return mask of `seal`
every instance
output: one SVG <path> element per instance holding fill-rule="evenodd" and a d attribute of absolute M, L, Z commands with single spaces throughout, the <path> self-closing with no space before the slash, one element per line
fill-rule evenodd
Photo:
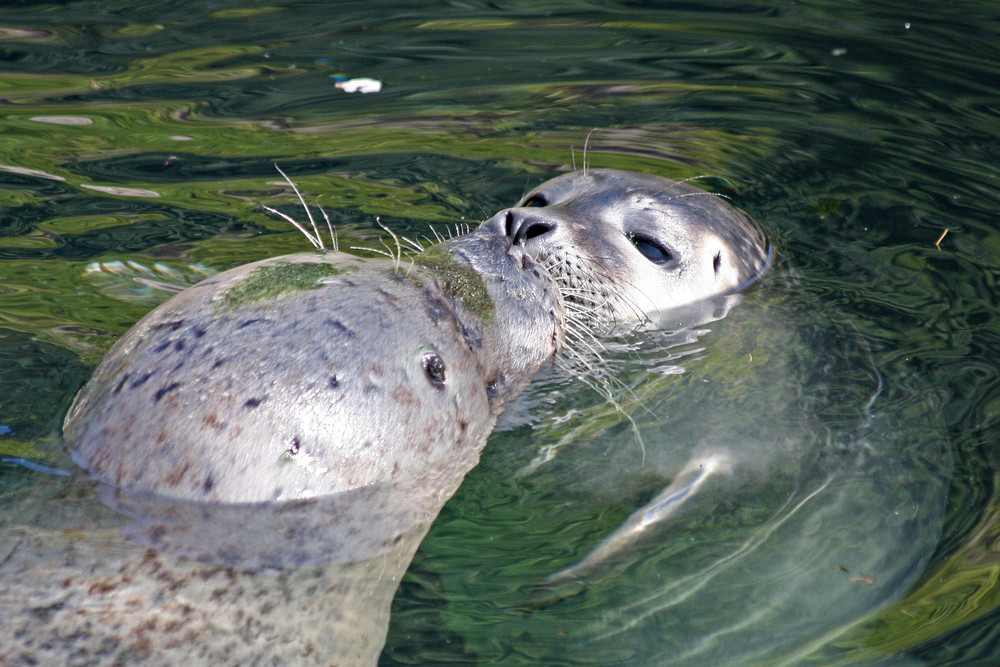
<path fill-rule="evenodd" d="M 716 296 L 739 292 L 755 282 L 767 270 L 772 252 L 755 221 L 719 196 L 680 182 L 654 175 L 609 169 L 592 169 L 560 175 L 531 190 L 515 207 L 501 211 L 481 227 L 508 238 L 547 268 L 560 285 L 567 307 L 580 314 L 579 319 L 592 328 L 640 322 L 658 325 L 662 313 Z"/>
<path fill-rule="evenodd" d="M 773 252 L 753 218 L 729 204 L 723 197 L 696 188 L 689 184 L 650 174 L 608 169 L 590 169 L 559 175 L 530 190 L 514 207 L 501 211 L 479 228 L 509 239 L 545 267 L 557 281 L 572 325 L 569 333 L 569 363 L 578 375 L 601 376 L 605 361 L 587 358 L 605 347 L 599 336 L 642 327 L 682 332 L 721 318 L 741 299 L 739 293 L 759 280 L 769 267 Z M 732 452 L 722 449 L 693 453 L 665 487 L 581 562 L 549 577 L 549 586 L 580 580 L 653 531 L 699 504 L 707 488 L 724 484 L 736 465 Z"/>
<path fill-rule="evenodd" d="M 527 383 L 532 373 L 561 350 L 562 309 L 552 279 L 505 238 L 475 234 L 455 239 L 415 257 L 407 270 L 389 260 L 311 253 L 275 258 L 229 270 L 182 292 L 146 316 L 113 347 L 71 407 L 63 429 L 74 459 L 97 479 L 124 491 L 208 503 L 284 501 L 336 493 L 390 479 L 412 478 L 414 489 L 434 487 L 427 483 L 472 468 L 503 404 Z"/>
<path fill-rule="evenodd" d="M 265 260 L 220 273 L 176 295 L 143 318 L 112 347 L 70 408 L 63 429 L 73 459 L 97 481 L 97 498 L 120 513 L 98 525 L 47 528 L 37 516 L 0 536 L 7 576 L 0 577 L 0 606 L 9 622 L 0 632 L 0 662 L 63 662 L 71 655 L 106 664 L 141 660 L 149 664 L 249 664 L 264 659 L 297 664 L 374 664 L 384 641 L 392 595 L 430 523 L 472 468 L 502 408 L 563 346 L 564 313 L 555 281 L 507 237 L 474 232 L 433 246 L 408 261 L 308 252 Z M 65 496 L 103 516 L 88 479 L 57 478 L 67 485 L 54 494 L 24 500 L 26 508 L 58 507 Z M 55 575 L 62 586 L 38 586 Z"/>
<path fill-rule="evenodd" d="M 63 430 L 73 459 L 97 481 L 102 502 L 136 521 L 120 530 L 129 543 L 103 533 L 68 548 L 76 555 L 65 561 L 66 530 L 18 532 L 9 548 L 22 575 L 0 587 L 0 605 L 10 620 L 0 657 L 58 661 L 71 653 L 109 661 L 152 655 L 165 664 L 245 662 L 263 657 L 320 664 L 374 664 L 385 636 L 391 595 L 434 517 L 475 464 L 499 413 L 541 367 L 561 353 L 569 316 L 597 330 L 610 323 L 652 323 L 660 312 L 744 288 L 766 269 L 768 253 L 753 221 L 718 199 L 666 178 L 595 169 L 552 179 L 469 234 L 446 241 L 406 261 L 314 252 L 275 258 L 225 271 L 182 292 L 147 315 L 110 350 L 68 412 Z M 37 587 L 30 573 L 39 566 L 56 572 L 65 589 Z"/>

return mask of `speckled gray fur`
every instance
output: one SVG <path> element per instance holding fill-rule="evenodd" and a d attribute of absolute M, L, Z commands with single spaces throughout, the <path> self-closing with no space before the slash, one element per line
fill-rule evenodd
<path fill-rule="evenodd" d="M 561 345 L 561 305 L 549 274 L 530 270 L 530 261 L 501 237 L 468 234 L 446 246 L 458 267 L 469 266 L 484 280 L 494 307 L 484 315 L 470 313 L 463 302 L 449 293 L 447 281 L 418 264 L 397 266 L 389 260 L 312 253 L 278 258 L 239 267 L 192 287 L 150 313 L 114 346 L 75 402 L 66 421 L 65 433 L 76 461 L 99 480 L 130 491 L 202 502 L 260 502 L 320 496 L 410 476 L 426 481 L 471 469 L 503 403 L 526 383 L 534 371 L 557 353 Z M 337 270 L 313 286 L 231 306 L 228 296 L 267 267 L 323 263 Z M 445 380 L 437 384 L 428 376 L 427 359 L 440 360 Z"/>
<path fill-rule="evenodd" d="M 391 598 L 416 548 L 438 511 L 473 467 L 500 410 L 563 345 L 563 311 L 554 281 L 505 238 L 478 232 L 437 247 L 434 265 L 313 253 L 281 257 L 232 269 L 190 288 L 147 315 L 114 346 L 75 401 L 64 431 L 74 459 L 100 482 L 98 496 L 136 522 L 104 530 L 39 528 L 34 520 L 0 531 L 0 612 L 0 664 L 373 665 L 384 641 Z M 91 493 L 86 482 L 70 480 L 65 494 Z"/>

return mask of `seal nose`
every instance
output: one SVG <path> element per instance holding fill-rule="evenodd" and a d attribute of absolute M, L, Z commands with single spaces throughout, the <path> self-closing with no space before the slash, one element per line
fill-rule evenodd
<path fill-rule="evenodd" d="M 549 234 L 555 229 L 555 224 L 550 221 L 540 219 L 517 208 L 507 209 L 504 221 L 505 234 L 511 241 L 513 245 L 525 245 L 528 240 Z"/>

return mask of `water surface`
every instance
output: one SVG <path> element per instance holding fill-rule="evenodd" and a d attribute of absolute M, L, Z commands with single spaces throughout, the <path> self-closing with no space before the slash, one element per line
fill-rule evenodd
<path fill-rule="evenodd" d="M 583 165 L 650 171 L 674 178 L 712 176 L 702 184 L 757 216 L 778 250 L 770 278 L 693 342 L 637 337 L 629 350 L 607 353 L 626 420 L 597 393 L 557 368 L 540 379 L 495 434 L 477 467 L 433 526 L 397 595 L 383 663 L 624 663 L 695 659 L 701 649 L 722 662 L 750 655 L 829 664 L 886 660 L 934 665 L 997 661 L 996 440 L 1000 400 L 997 354 L 998 186 L 1000 182 L 1000 14 L 991 2 L 679 2 L 666 9 L 640 3 L 535 2 L 414 4 L 410 3 L 16 3 L 3 9 L 0 29 L 0 454 L 61 465 L 58 428 L 73 394 L 110 344 L 167 294 L 158 283 L 189 284 L 210 272 L 306 247 L 302 236 L 262 209 L 263 203 L 293 213 L 298 207 L 272 166 L 277 162 L 330 216 L 350 245 L 378 247 L 381 222 L 413 238 L 485 219 L 549 176 Z M 546 577 L 576 562 L 661 489 L 698 447 L 712 442 L 739 449 L 766 473 L 739 477 L 753 483 L 711 497 L 700 510 L 601 566 L 574 589 L 539 594 Z M 46 474 L 4 464 L 0 473 L 9 508 L 21 490 L 45 483 Z M 380 80 L 381 93 L 346 93 L 335 84 L 359 76 Z"/>

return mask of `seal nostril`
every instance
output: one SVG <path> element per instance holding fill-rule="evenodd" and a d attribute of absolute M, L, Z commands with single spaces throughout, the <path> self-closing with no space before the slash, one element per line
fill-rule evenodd
<path fill-rule="evenodd" d="M 713 268 L 716 275 L 719 273 L 721 266 L 721 251 L 715 255 L 713 262 Z"/>
<path fill-rule="evenodd" d="M 532 223 L 528 225 L 526 230 L 522 229 L 523 233 L 519 234 L 524 240 L 528 240 L 534 238 L 544 235 L 552 230 L 552 226 L 544 223 Z"/>
<path fill-rule="evenodd" d="M 513 238 L 516 224 L 515 221 L 515 217 L 512 211 L 508 210 L 505 217 L 505 233 L 508 238 Z"/>
<path fill-rule="evenodd" d="M 549 233 L 555 228 L 555 224 L 538 218 L 533 215 L 526 215 L 518 209 L 509 209 L 504 216 L 504 226 L 506 235 L 513 245 L 522 245 L 527 241 Z"/>
<path fill-rule="evenodd" d="M 446 376 L 445 365 L 442 359 L 436 354 L 428 354 L 423 357 L 422 364 L 426 375 L 431 385 L 437 389 L 443 389 L 446 383 Z"/>
<path fill-rule="evenodd" d="M 554 229 L 554 225 L 546 222 L 542 222 L 535 220 L 526 220 L 522 217 L 518 216 L 515 220 L 515 227 L 514 232 L 511 238 L 514 245 L 522 245 L 529 240 L 542 236 L 550 232 Z"/>

